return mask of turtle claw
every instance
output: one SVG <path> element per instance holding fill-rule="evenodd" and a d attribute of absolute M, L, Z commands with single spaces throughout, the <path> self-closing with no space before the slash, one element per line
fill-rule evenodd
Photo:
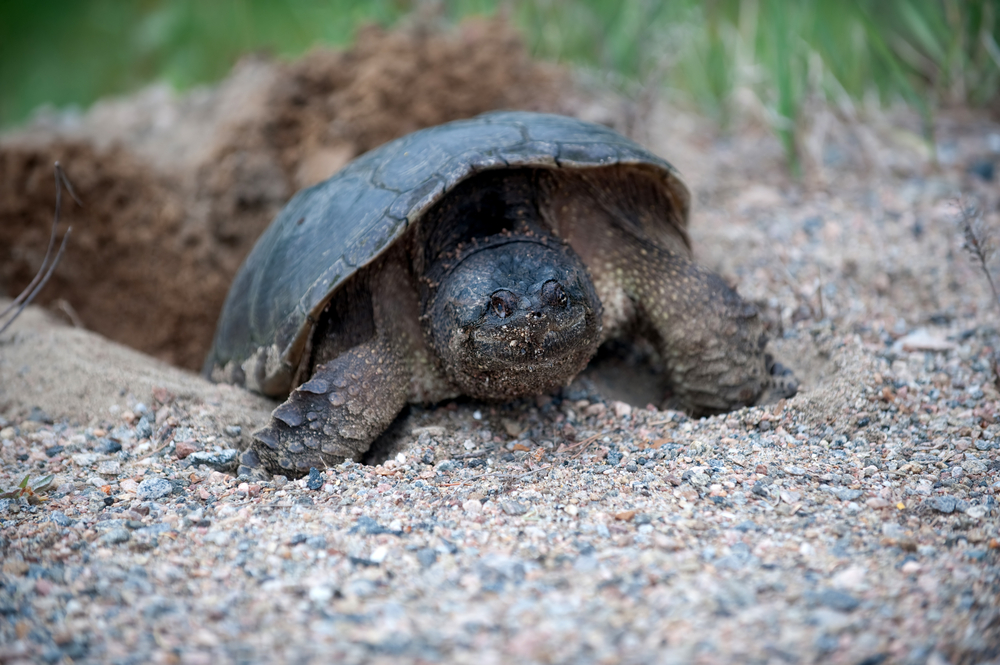
<path fill-rule="evenodd" d="M 277 450 L 279 445 L 279 439 L 272 426 L 267 426 L 253 433 L 255 443 L 258 441 L 271 450 Z"/>
<path fill-rule="evenodd" d="M 799 383 L 792 370 L 781 363 L 776 361 L 771 354 L 765 354 L 765 360 L 769 376 L 767 386 L 758 403 L 768 403 L 795 396 L 799 388 Z"/>
<path fill-rule="evenodd" d="M 258 455 L 251 447 L 243 452 L 239 458 L 239 465 L 237 469 L 237 477 L 249 477 L 256 480 L 270 480 L 271 474 L 264 468 Z"/>
<path fill-rule="evenodd" d="M 305 419 L 299 404 L 290 399 L 278 407 L 272 412 L 272 417 L 281 421 L 290 427 L 297 427 L 303 423 Z"/>
<path fill-rule="evenodd" d="M 316 448 L 319 442 L 314 440 L 315 434 L 307 429 L 289 425 L 278 412 L 284 407 L 289 406 L 287 402 L 274 411 L 270 424 L 253 433 L 253 443 L 240 459 L 241 467 L 255 468 L 253 463 L 259 468 L 296 477 L 304 474 L 311 466 L 325 467 L 327 462 Z"/>

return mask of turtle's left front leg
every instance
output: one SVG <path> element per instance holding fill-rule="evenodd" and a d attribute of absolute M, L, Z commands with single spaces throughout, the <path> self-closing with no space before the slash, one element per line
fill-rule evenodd
<path fill-rule="evenodd" d="M 619 233 L 614 242 L 603 245 L 588 244 L 594 260 L 603 270 L 598 289 L 602 296 L 619 289 L 635 309 L 633 316 L 647 329 L 652 330 L 655 343 L 666 365 L 666 371 L 676 398 L 686 410 L 696 415 L 718 413 L 757 403 L 772 384 L 771 367 L 765 348 L 767 340 L 764 324 L 755 306 L 744 300 L 716 274 L 694 263 L 687 252 L 680 248 L 666 248 L 627 233 Z"/>
<path fill-rule="evenodd" d="M 414 387 L 427 385 L 426 375 L 432 375 L 420 331 L 418 297 L 405 264 L 405 256 L 391 253 L 340 291 L 324 312 L 314 338 L 313 363 L 307 381 L 293 390 L 286 401 L 275 409 L 268 425 L 255 432 L 252 447 L 240 458 L 247 471 L 259 466 L 270 472 L 297 476 L 350 459 L 359 459 L 412 398 L 425 396 Z"/>
<path fill-rule="evenodd" d="M 656 332 L 657 344 L 667 366 L 670 380 L 677 398 L 688 410 L 697 415 L 722 412 L 756 403 L 771 383 L 770 366 L 765 349 L 767 341 L 764 324 L 755 306 L 744 300 L 716 274 L 697 265 L 686 256 L 653 246 L 639 247 L 637 241 L 629 239 L 630 269 L 625 271 L 623 287 L 636 304 L 638 313 Z"/>
<path fill-rule="evenodd" d="M 390 424 L 406 404 L 411 375 L 407 364 L 393 344 L 394 340 L 380 336 L 350 349 L 324 364 L 316 367 L 310 379 L 291 392 L 287 400 L 273 411 L 269 424 L 253 433 L 253 447 L 240 458 L 247 471 L 259 464 L 271 472 L 297 477 L 306 473 L 313 467 L 321 469 L 339 463 L 345 459 L 358 459 Z"/>
<path fill-rule="evenodd" d="M 777 396 L 766 391 L 777 385 L 770 374 L 773 367 L 782 368 L 769 361 L 765 353 L 766 337 L 764 324 L 755 306 L 745 301 L 716 274 L 693 263 L 681 220 L 662 219 L 672 214 L 674 202 L 663 195 L 663 187 L 641 171 L 624 169 L 603 174 L 553 178 L 546 186 L 543 213 L 562 238 L 566 239 L 589 267 L 604 308 L 606 335 L 629 334 L 631 322 L 652 331 L 677 400 L 692 414 L 701 415 L 727 411 Z M 795 380 L 784 377 L 783 397 L 794 393 Z"/>

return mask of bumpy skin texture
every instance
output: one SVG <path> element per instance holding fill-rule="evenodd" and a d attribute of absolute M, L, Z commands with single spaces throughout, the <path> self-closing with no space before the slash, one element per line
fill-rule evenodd
<path fill-rule="evenodd" d="M 670 165 L 609 130 L 568 118 L 509 112 L 424 130 L 365 155 L 326 183 L 298 194 L 264 235 L 234 281 L 205 370 L 214 378 L 238 383 L 270 395 L 290 394 L 244 456 L 244 465 L 292 475 L 362 455 L 408 401 L 430 403 L 461 394 L 495 402 L 553 390 L 568 382 L 584 367 L 602 341 L 641 333 L 655 343 L 665 362 L 676 401 L 692 413 L 705 415 L 795 393 L 795 380 L 763 351 L 767 340 L 759 314 L 716 275 L 693 263 L 685 230 L 689 195 Z"/>
<path fill-rule="evenodd" d="M 287 400 L 274 411 L 269 425 L 254 433 L 254 444 L 243 462 L 251 467 L 261 464 L 272 471 L 298 475 L 349 458 L 357 458 L 367 450 L 372 441 L 388 427 L 410 397 L 409 382 L 414 373 L 413 364 L 425 355 L 417 320 L 417 297 L 401 252 L 396 251 L 351 282 L 332 300 L 315 332 L 317 347 L 308 373 L 310 378 L 292 391 Z"/>
<path fill-rule="evenodd" d="M 557 389 L 585 367 L 601 341 L 601 305 L 585 267 L 572 250 L 553 240 L 546 245 L 526 235 L 502 235 L 484 249 L 473 249 L 443 281 L 427 311 L 428 336 L 450 381 L 463 393 L 481 400 L 503 401 Z"/>
<path fill-rule="evenodd" d="M 609 332 L 637 323 L 651 330 L 654 342 L 664 359 L 675 394 L 684 408 L 697 415 L 711 414 L 754 403 L 771 383 L 764 350 L 767 341 L 763 324 L 755 307 L 741 299 L 719 276 L 693 263 L 683 238 L 663 232 L 655 211 L 669 210 L 669 202 L 663 199 L 654 177 L 640 170 L 613 168 L 598 172 L 547 175 L 541 187 L 551 225 L 562 237 L 566 238 L 591 268 L 602 302 L 627 302 L 630 312 L 610 311 Z"/>

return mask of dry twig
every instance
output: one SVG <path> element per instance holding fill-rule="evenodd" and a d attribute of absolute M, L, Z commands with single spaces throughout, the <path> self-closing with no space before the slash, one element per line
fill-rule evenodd
<path fill-rule="evenodd" d="M 17 318 L 49 280 L 63 255 L 71 232 L 72 227 L 67 228 L 55 257 L 51 258 L 57 235 L 61 205 L 62 186 L 64 186 L 70 195 L 77 204 L 82 206 L 58 160 L 54 166 L 56 185 L 56 207 L 48 247 L 42 263 L 34 278 L 29 284 L 0 314 L 0 322 L 4 322 L 0 328 L 0 333 L 4 332 Z"/>
<path fill-rule="evenodd" d="M 1000 296 L 989 265 L 996 256 L 997 247 L 995 234 L 988 228 L 980 211 L 960 199 L 958 203 L 965 239 L 965 247 L 979 263 L 987 278 L 995 301 L 1000 309 Z M 993 383 L 1000 391 L 1000 364 L 995 350 L 991 362 L 991 367 L 993 371 Z"/>
<path fill-rule="evenodd" d="M 989 267 L 989 265 L 995 256 L 997 248 L 995 236 L 985 223 L 982 213 L 974 207 L 966 204 L 964 200 L 959 199 L 958 204 L 961 217 L 965 239 L 965 247 L 978 261 L 987 278 L 995 300 L 1000 308 L 1000 295 Z"/>

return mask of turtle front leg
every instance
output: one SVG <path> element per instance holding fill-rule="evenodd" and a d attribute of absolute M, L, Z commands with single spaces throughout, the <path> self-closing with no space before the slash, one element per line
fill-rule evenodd
<path fill-rule="evenodd" d="M 639 252 L 632 278 L 625 281 L 639 309 L 656 332 L 660 351 L 666 363 L 675 395 L 685 407 L 695 415 L 717 413 L 756 403 L 772 383 L 770 370 L 773 365 L 764 351 L 767 341 L 764 324 L 755 306 L 745 301 L 716 274 L 697 265 L 685 256 L 654 247 L 648 247 Z"/>
<path fill-rule="evenodd" d="M 764 325 L 755 306 L 745 301 L 716 274 L 695 264 L 686 255 L 629 238 L 624 238 L 625 250 L 615 260 L 622 286 L 636 307 L 639 318 L 654 329 L 658 348 L 664 359 L 675 396 L 686 409 L 697 416 L 721 412 L 756 403 L 772 384 L 770 372 L 772 365 L 764 351 L 767 340 Z"/>
<path fill-rule="evenodd" d="M 610 337 L 630 334 L 633 322 L 651 333 L 664 360 L 676 398 L 691 414 L 702 415 L 727 411 L 767 399 L 795 394 L 795 380 L 781 375 L 785 369 L 767 359 L 764 349 L 767 341 L 763 322 L 755 307 L 745 301 L 716 274 L 693 263 L 683 225 L 684 207 L 664 189 L 663 183 L 643 169 L 624 168 L 567 175 L 553 175 L 542 183 L 545 203 L 540 210 L 561 238 L 565 238 L 589 267 L 604 310 L 604 332 Z"/>
<path fill-rule="evenodd" d="M 298 477 L 308 472 L 311 467 L 322 468 L 360 457 L 406 405 L 410 373 L 405 363 L 400 360 L 387 339 L 376 338 L 352 348 L 315 369 L 310 379 L 292 392 L 286 401 L 273 411 L 269 424 L 254 433 L 252 447 L 240 458 L 243 465 L 251 468 L 261 465 L 270 472 Z"/>

